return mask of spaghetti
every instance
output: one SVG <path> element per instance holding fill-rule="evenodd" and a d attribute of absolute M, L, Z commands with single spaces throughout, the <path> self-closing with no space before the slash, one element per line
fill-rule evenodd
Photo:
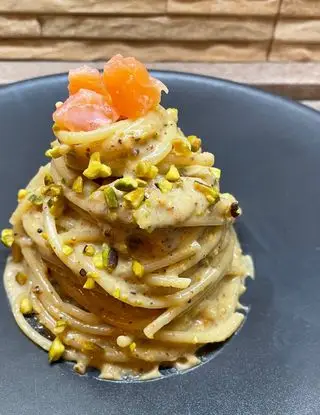
<path fill-rule="evenodd" d="M 99 368 L 102 378 L 117 379 L 128 377 L 148 378 L 159 375 L 159 366 L 163 364 L 183 368 L 198 364 L 195 351 L 204 344 L 224 341 L 238 329 L 245 318 L 238 300 L 244 289 L 245 277 L 253 271 L 250 257 L 243 255 L 233 227 L 234 220 L 242 212 L 233 195 L 221 192 L 219 186 L 220 170 L 213 166 L 214 156 L 201 150 L 201 140 L 194 136 L 186 137 L 177 125 L 177 110 L 164 108 L 157 104 L 136 118 L 127 119 L 120 116 L 120 120 L 104 123 L 97 128 L 78 131 L 67 130 L 56 124 L 54 128 L 56 139 L 47 153 L 51 158 L 50 163 L 41 168 L 25 189 L 19 191 L 17 207 L 11 218 L 12 229 L 2 231 L 2 241 L 13 249 L 4 274 L 5 286 L 17 324 L 30 339 L 49 352 L 49 361 L 62 358 L 75 362 L 74 369 L 83 374 L 89 366 Z M 27 314 L 33 314 L 46 333 L 30 326 Z"/>

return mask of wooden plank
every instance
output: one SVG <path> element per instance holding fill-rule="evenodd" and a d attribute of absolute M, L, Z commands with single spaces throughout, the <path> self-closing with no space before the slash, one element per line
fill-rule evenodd
<path fill-rule="evenodd" d="M 289 20 L 281 18 L 277 24 L 274 36 L 274 39 L 279 42 L 296 43 L 308 44 L 309 43 L 320 43 L 320 19 L 311 19 L 313 20 L 300 19 Z M 319 4 L 320 7 L 320 1 Z"/>
<path fill-rule="evenodd" d="M 147 13 L 152 14 L 165 13 L 167 6 L 167 0 L 32 0 L 0 0 L 0 13 L 11 13 L 15 12 L 22 13 L 36 13 L 42 15 L 46 13 L 59 14 L 69 13 L 98 14 L 104 13 L 119 14 L 134 14 Z"/>
<path fill-rule="evenodd" d="M 320 61 L 320 43 L 310 44 L 289 44 L 275 41 L 273 44 L 271 52 L 269 58 L 270 61 L 298 61 L 302 62 L 315 61 Z"/>
<path fill-rule="evenodd" d="M 281 11 L 281 16 L 300 17 L 298 18 L 307 17 L 320 17 L 320 4 L 319 0 L 282 0 Z"/>
<path fill-rule="evenodd" d="M 206 16 L 191 17 L 165 16 L 127 17 L 110 16 L 100 17 L 58 16 L 60 17 L 49 16 L 41 18 L 42 24 L 42 37 L 65 38 L 73 39 L 74 38 L 122 39 L 151 40 L 172 40 L 197 41 L 201 40 L 224 41 L 266 41 L 271 39 L 273 28 L 273 22 L 269 19 L 246 19 L 237 17 L 229 18 L 222 18 Z"/>
<path fill-rule="evenodd" d="M 198 42 L 194 43 L 190 42 L 149 42 L 85 41 L 27 40 L 21 41 L 17 40 L 3 41 L 0 41 L 0 55 L 2 59 L 37 59 L 41 60 L 45 59 L 58 60 L 93 60 L 106 59 L 118 53 L 125 55 L 132 55 L 141 60 L 156 61 L 176 61 L 177 57 L 182 61 L 205 61 L 209 62 L 226 61 L 249 61 L 266 60 L 268 42 L 260 43 L 228 44 L 230 43 Z"/>
<path fill-rule="evenodd" d="M 37 19 L 33 17 L 9 16 L 0 16 L 0 37 L 11 38 L 35 37 L 39 37 L 41 32 L 41 28 L 39 23 Z"/>
<path fill-rule="evenodd" d="M 168 12 L 174 14 L 174 13 L 181 14 L 181 13 L 188 14 L 201 14 L 224 15 L 267 16 L 275 16 L 278 11 L 280 0 L 168 0 Z"/>
<path fill-rule="evenodd" d="M 243 83 L 296 99 L 305 100 L 320 99 L 320 63 L 218 63 L 214 64 L 206 63 L 190 63 L 173 62 L 169 63 L 149 63 L 148 67 L 154 69 L 179 71 L 218 77 L 238 82 Z M 24 62 L 20 61 L 2 61 L 0 64 L 0 84 L 5 84 L 29 78 L 57 73 L 66 72 L 70 69 L 79 66 L 84 63 L 79 61 L 75 62 L 29 61 Z M 103 68 L 103 61 L 88 63 L 99 68 Z"/>

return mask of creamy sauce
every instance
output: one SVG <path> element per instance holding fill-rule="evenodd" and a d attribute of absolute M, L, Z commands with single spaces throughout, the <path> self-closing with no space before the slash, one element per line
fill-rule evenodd
<path fill-rule="evenodd" d="M 56 132 L 69 154 L 53 160 L 32 179 L 27 189 L 39 203 L 32 204 L 28 196 L 20 202 L 11 219 L 15 235 L 15 243 L 21 247 L 23 261 L 17 265 L 9 258 L 4 275 L 5 287 L 15 319 L 23 332 L 34 342 L 52 354 L 53 344 L 59 344 L 54 357 L 75 362 L 74 369 L 83 375 L 89 367 L 99 368 L 101 378 L 116 380 L 127 379 L 146 380 L 161 376 L 161 366 L 184 370 L 200 364 L 195 351 L 205 344 L 225 341 L 239 328 L 244 318 L 238 298 L 244 291 L 244 279 L 252 270 L 252 261 L 243 255 L 232 226 L 235 218 L 239 213 L 237 201 L 231 195 L 220 193 L 218 174 L 211 169 L 214 159 L 213 154 L 191 151 L 189 141 L 177 127 L 176 111 L 159 108 L 136 121 L 124 120 L 96 131 L 74 133 Z M 78 192 L 73 186 L 75 180 L 88 165 L 90 158 L 95 151 L 112 172 L 110 177 L 96 177 L 92 180 L 83 175 L 83 191 Z M 52 334 L 46 338 L 39 326 L 31 327 L 20 311 L 21 297 L 26 295 L 31 301 L 36 320 Z M 156 174 L 141 182 L 132 182 L 132 178 L 139 174 L 136 165 L 147 162 L 153 163 Z M 28 275 L 28 282 L 21 287 L 14 279 L 18 271 Z M 173 163 L 179 171 L 177 177 L 168 176 L 168 169 Z M 109 186 L 116 200 L 111 203 L 104 191 Z M 87 255 L 86 247 L 88 243 L 94 251 L 94 256 Z M 55 186 L 49 187 L 44 180 L 47 174 Z M 138 200 L 130 192 L 135 188 L 142 197 Z M 184 149 L 182 153 L 175 147 L 177 140 Z M 120 186 L 117 178 L 127 176 Z M 58 323 L 62 323 L 62 330 L 58 331 Z"/>
<path fill-rule="evenodd" d="M 209 297 L 203 302 L 196 315 L 192 314 L 187 317 L 182 317 L 181 325 L 189 328 L 192 324 L 196 329 L 201 330 L 210 322 L 223 319 L 228 314 L 227 310 L 232 308 L 232 303 L 237 300 L 237 308 L 247 311 L 247 308 L 238 303 L 238 298 L 239 292 L 243 292 L 244 286 L 240 279 L 233 278 L 233 284 L 226 282 L 220 288 L 220 294 L 212 301 Z M 100 369 L 100 379 L 119 380 L 129 378 L 143 380 L 148 380 L 163 376 L 161 375 L 158 365 L 151 365 L 140 361 L 138 365 L 125 365 L 113 363 L 106 363 L 104 359 L 100 359 L 96 357 L 93 361 L 76 353 L 69 352 L 67 356 L 68 360 L 76 360 L 77 362 L 74 366 L 74 370 L 80 374 L 84 374 L 89 366 L 93 366 Z M 5 268 L 4 279 L 6 292 L 12 308 L 17 307 L 17 302 L 22 295 L 28 295 L 32 284 L 30 280 L 23 286 L 19 285 L 16 281 L 15 277 L 18 272 L 26 272 L 24 263 L 14 263 L 10 257 Z M 201 360 L 193 353 L 187 353 L 185 356 L 172 363 L 172 367 L 180 371 L 189 369 L 199 364 Z M 123 336 L 119 341 L 122 347 L 126 347 L 133 340 L 132 337 Z M 38 338 L 31 331 L 27 333 L 31 340 L 38 342 Z M 194 346 L 195 351 L 199 346 Z M 237 286 L 238 292 L 234 291 Z"/>

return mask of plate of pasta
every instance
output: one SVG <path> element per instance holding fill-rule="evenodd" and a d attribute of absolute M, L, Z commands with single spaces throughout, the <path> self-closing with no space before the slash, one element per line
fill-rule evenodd
<path fill-rule="evenodd" d="M 3 276 L 0 327 L 3 334 L 1 360 L 4 375 L 0 394 L 4 413 L 43 413 L 51 405 L 55 414 L 107 413 L 112 414 L 163 414 L 169 411 L 176 414 L 240 414 L 311 413 L 319 407 L 315 385 L 320 374 L 320 360 L 316 349 L 320 336 L 316 315 L 320 308 L 317 298 L 320 241 L 316 221 L 320 203 L 315 181 L 319 172 L 320 141 L 318 137 L 320 118 L 317 113 L 295 103 L 234 83 L 205 77 L 171 72 L 148 72 L 144 65 L 134 58 L 117 55 L 104 64 L 103 72 L 86 64 L 65 74 L 40 78 L 9 85 L 0 90 L 0 122 L 2 134 L 2 150 L 0 154 L 1 222 L 1 263 Z M 15 389 L 20 391 L 19 398 L 13 398 Z"/>

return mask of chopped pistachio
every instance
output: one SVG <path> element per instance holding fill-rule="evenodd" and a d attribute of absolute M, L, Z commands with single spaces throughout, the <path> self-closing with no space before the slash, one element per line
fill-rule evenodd
<path fill-rule="evenodd" d="M 65 243 L 62 247 L 62 252 L 63 250 L 64 255 L 68 256 L 72 254 L 74 250 L 72 247 L 66 244 Z"/>
<path fill-rule="evenodd" d="M 93 278 L 92 277 L 88 277 L 84 285 L 83 286 L 84 289 L 90 289 L 88 290 L 94 289 L 95 285 L 95 282 Z"/>
<path fill-rule="evenodd" d="M 12 246 L 14 242 L 14 233 L 12 229 L 3 229 L 1 233 L 1 242 L 7 247 L 12 247 Z"/>
<path fill-rule="evenodd" d="M 49 158 L 53 158 L 52 149 L 49 149 L 45 151 L 45 156 Z"/>
<path fill-rule="evenodd" d="M 110 167 L 105 164 L 101 164 L 100 170 L 100 174 L 99 177 L 103 178 L 107 178 L 107 177 L 111 176 L 112 172 Z"/>
<path fill-rule="evenodd" d="M 150 169 L 146 178 L 154 179 L 157 175 L 158 173 L 158 169 L 155 165 L 151 165 Z"/>
<path fill-rule="evenodd" d="M 90 290 L 95 288 L 95 280 L 99 278 L 99 274 L 95 272 L 87 272 L 86 275 L 87 278 L 85 283 L 83 286 L 84 289 L 86 289 Z"/>
<path fill-rule="evenodd" d="M 59 338 L 60 337 L 56 337 L 53 341 L 50 347 L 48 355 L 49 361 L 51 363 L 56 361 L 60 359 L 62 356 L 65 350 L 65 347 Z"/>
<path fill-rule="evenodd" d="M 101 163 L 97 161 L 90 161 L 88 167 L 83 171 L 83 175 L 90 179 L 95 179 L 99 177 L 100 173 L 100 171 Z"/>
<path fill-rule="evenodd" d="M 120 291 L 119 287 L 118 289 L 117 287 L 113 293 L 113 296 L 118 299 L 120 298 L 120 293 L 121 295 Z"/>
<path fill-rule="evenodd" d="M 92 257 L 93 255 L 94 257 L 95 251 L 95 247 L 92 245 L 88 245 L 89 244 L 85 245 L 85 246 L 83 250 L 84 255 Z"/>
<path fill-rule="evenodd" d="M 18 272 L 15 277 L 16 282 L 20 285 L 22 286 L 25 285 L 28 279 L 27 275 L 21 272 Z"/>
<path fill-rule="evenodd" d="M 55 327 L 53 330 L 53 332 L 57 335 L 62 334 L 65 330 L 67 327 L 67 322 L 65 320 L 61 319 L 59 320 L 57 320 Z"/>
<path fill-rule="evenodd" d="M 190 142 L 184 139 L 178 138 L 172 141 L 172 145 L 174 153 L 178 155 L 187 155 L 189 154 L 191 150 L 191 147 Z"/>
<path fill-rule="evenodd" d="M 144 180 L 137 178 L 136 180 L 138 184 L 138 187 L 145 187 L 147 186 L 147 182 Z"/>
<path fill-rule="evenodd" d="M 63 102 L 61 101 L 57 101 L 55 104 L 56 109 L 63 105 Z"/>
<path fill-rule="evenodd" d="M 48 202 L 49 209 L 51 214 L 56 217 L 58 217 L 63 213 L 64 207 L 64 202 L 63 197 L 57 196 L 53 196 L 55 197 L 50 198 Z"/>
<path fill-rule="evenodd" d="M 136 349 L 136 343 L 134 342 L 132 342 L 129 346 L 130 351 L 133 353 Z"/>
<path fill-rule="evenodd" d="M 173 165 L 171 165 L 165 177 L 167 177 L 165 178 L 171 182 L 174 182 L 180 179 L 180 175 L 178 169 Z"/>
<path fill-rule="evenodd" d="M 103 267 L 110 273 L 112 273 L 115 268 L 117 267 L 118 263 L 118 254 L 116 250 L 112 248 L 111 249 L 108 245 L 104 244 L 102 251 Z"/>
<path fill-rule="evenodd" d="M 63 156 L 69 152 L 71 148 L 70 147 L 69 145 L 63 144 L 59 144 L 61 145 L 57 145 L 46 151 L 45 155 L 48 157 L 53 158 L 58 158 Z"/>
<path fill-rule="evenodd" d="M 48 234 L 46 232 L 42 232 L 41 235 L 42 238 L 47 241 L 48 239 Z"/>
<path fill-rule="evenodd" d="M 137 177 L 145 177 L 148 172 L 151 165 L 151 163 L 142 161 L 139 161 L 136 166 L 135 171 Z"/>
<path fill-rule="evenodd" d="M 20 189 L 18 192 L 17 198 L 19 202 L 24 199 L 27 195 L 28 193 L 26 189 Z"/>
<path fill-rule="evenodd" d="M 20 303 L 20 312 L 25 315 L 31 314 L 33 310 L 32 303 L 28 297 L 23 297 Z"/>
<path fill-rule="evenodd" d="M 194 185 L 195 190 L 196 190 L 204 194 L 206 197 L 209 203 L 210 204 L 214 204 L 219 201 L 220 195 L 219 197 L 219 192 L 216 188 L 209 186 L 195 180 Z"/>
<path fill-rule="evenodd" d="M 139 261 L 135 260 L 133 260 L 132 265 L 132 271 L 135 276 L 139 278 L 142 278 L 144 274 L 144 267 Z"/>
<path fill-rule="evenodd" d="M 64 149 L 65 148 L 60 148 L 63 146 L 57 146 L 50 149 L 49 149 L 45 152 L 45 156 L 49 158 L 58 158 L 62 156 L 66 153 Z"/>
<path fill-rule="evenodd" d="M 138 183 L 137 182 L 134 178 L 128 177 L 124 177 L 119 179 L 114 183 L 114 187 L 119 190 L 121 191 L 128 192 L 134 190 L 138 187 Z"/>
<path fill-rule="evenodd" d="M 197 152 L 201 147 L 201 143 L 202 145 L 201 139 L 194 135 L 191 135 L 187 137 L 187 138 L 191 146 L 191 151 L 193 152 Z"/>
<path fill-rule="evenodd" d="M 54 181 L 52 177 L 49 173 L 46 173 L 44 177 L 44 183 L 47 187 L 48 186 L 54 183 Z"/>
<path fill-rule="evenodd" d="M 90 179 L 102 178 L 106 178 L 110 176 L 111 176 L 112 172 L 110 167 L 100 162 L 100 155 L 97 151 L 91 155 L 88 167 L 87 168 L 83 173 L 83 175 Z"/>
<path fill-rule="evenodd" d="M 217 189 L 213 188 L 212 189 L 212 194 L 210 195 L 206 195 L 206 197 L 208 201 L 210 204 L 211 205 L 212 205 L 218 202 L 220 198 L 219 191 Z"/>
<path fill-rule="evenodd" d="M 73 183 L 72 188 L 73 191 L 77 193 L 82 193 L 83 191 L 83 180 L 82 176 L 78 176 Z"/>
<path fill-rule="evenodd" d="M 221 175 L 221 169 L 213 167 L 210 168 L 210 169 L 213 175 L 218 179 L 220 179 Z"/>
<path fill-rule="evenodd" d="M 107 244 L 103 244 L 102 251 L 102 259 L 104 268 L 107 268 L 108 264 L 110 248 Z"/>
<path fill-rule="evenodd" d="M 99 161 L 99 162 L 101 161 L 100 154 L 99 152 L 96 152 L 92 153 L 92 154 L 90 158 L 91 161 Z"/>
<path fill-rule="evenodd" d="M 147 161 L 139 161 L 137 165 L 136 164 L 135 172 L 137 177 L 148 179 L 153 179 L 157 176 L 158 172 L 158 168 L 154 165 Z"/>
<path fill-rule="evenodd" d="M 43 197 L 39 195 L 33 194 L 31 194 L 28 199 L 33 205 L 38 206 L 42 206 L 43 202 Z"/>
<path fill-rule="evenodd" d="M 94 266 L 98 269 L 104 269 L 102 254 L 101 252 L 96 252 L 93 257 L 93 262 Z"/>
<path fill-rule="evenodd" d="M 63 195 L 63 189 L 61 185 L 56 184 L 52 184 L 46 187 L 45 187 L 42 193 L 47 196 L 59 196 L 59 197 Z"/>
<path fill-rule="evenodd" d="M 172 190 L 173 186 L 173 184 L 172 183 L 165 179 L 161 179 L 160 181 L 156 183 L 156 186 L 160 189 L 162 193 L 166 193 Z"/>
<path fill-rule="evenodd" d="M 118 206 L 118 202 L 116 194 L 113 188 L 109 186 L 107 186 L 107 187 L 103 189 L 103 191 L 106 203 L 109 208 L 117 208 Z"/>
<path fill-rule="evenodd" d="M 124 196 L 125 201 L 126 201 L 130 208 L 136 209 L 141 205 L 143 201 L 145 196 L 145 192 L 143 188 L 137 188 L 137 189 L 128 193 Z"/>

